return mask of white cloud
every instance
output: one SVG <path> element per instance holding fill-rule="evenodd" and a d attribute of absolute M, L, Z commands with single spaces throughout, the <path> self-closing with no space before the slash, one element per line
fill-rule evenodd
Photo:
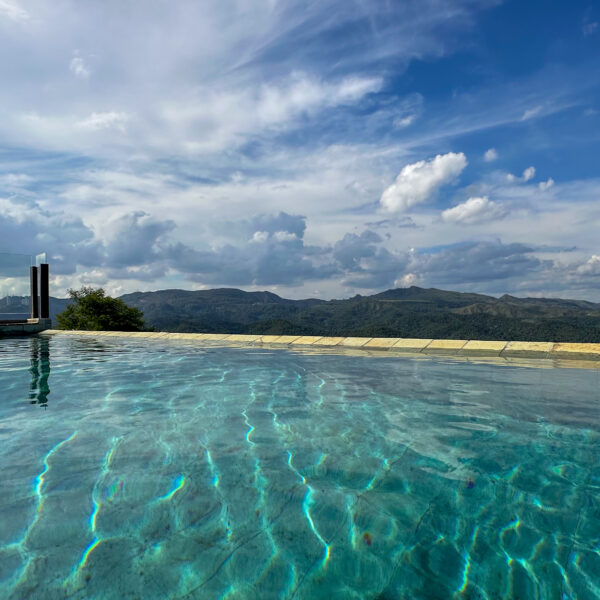
<path fill-rule="evenodd" d="M 407 127 L 413 123 L 416 120 L 417 116 L 416 114 L 412 114 L 407 116 L 399 118 L 395 118 L 393 121 L 393 126 L 399 129 Z"/>
<path fill-rule="evenodd" d="M 254 243 L 264 243 L 271 239 L 276 242 L 282 243 L 285 242 L 297 242 L 300 238 L 293 232 L 286 231 L 280 230 L 281 231 L 276 231 L 271 234 L 267 231 L 264 231 L 255 231 L 251 238 L 250 238 L 249 242 Z"/>
<path fill-rule="evenodd" d="M 77 77 L 83 79 L 88 79 L 91 73 L 91 71 L 89 67 L 81 56 L 77 55 L 71 59 L 69 66 L 70 71 Z"/>
<path fill-rule="evenodd" d="M 493 148 L 489 148 L 484 154 L 484 160 L 487 162 L 492 162 L 498 159 L 498 152 Z"/>
<path fill-rule="evenodd" d="M 116 129 L 123 132 L 125 130 L 125 126 L 129 118 L 127 114 L 122 112 L 94 112 L 87 118 L 77 123 L 78 127 L 89 130 Z"/>
<path fill-rule="evenodd" d="M 539 105 L 538 106 L 525 110 L 521 118 L 521 122 L 522 121 L 528 120 L 536 116 L 542 112 L 543 106 Z"/>
<path fill-rule="evenodd" d="M 332 96 L 333 104 L 337 104 L 345 102 L 354 102 L 360 99 L 364 96 L 370 93 L 377 92 L 382 87 L 383 81 L 381 77 L 369 77 L 369 78 L 353 76 L 345 78 L 332 91 Z"/>
<path fill-rule="evenodd" d="M 27 11 L 20 7 L 18 3 L 12 0 L 0 0 L 0 18 L 3 16 L 13 21 L 18 22 L 22 22 L 28 20 L 30 17 Z"/>
<path fill-rule="evenodd" d="M 529 181 L 535 176 L 536 171 L 535 167 L 531 166 L 524 170 L 520 178 L 509 172 L 506 176 L 507 180 L 512 183 L 517 182 L 521 182 L 521 183 Z"/>
<path fill-rule="evenodd" d="M 294 73 L 290 80 L 264 86 L 255 102 L 260 121 L 265 125 L 276 124 L 287 120 L 305 111 L 311 111 L 318 108 L 356 102 L 367 94 L 378 91 L 382 87 L 383 80 L 378 77 L 365 78 L 352 76 L 335 83 L 329 83 L 317 80 L 303 73 Z"/>
<path fill-rule="evenodd" d="M 588 261 L 581 265 L 577 269 L 577 273 L 584 275 L 594 275 L 592 276 L 600 275 L 600 255 L 592 255 L 588 260 Z"/>
<path fill-rule="evenodd" d="M 399 288 L 407 288 L 416 285 L 420 282 L 420 278 L 417 274 L 413 273 L 408 273 L 399 278 L 394 281 L 394 287 Z"/>
<path fill-rule="evenodd" d="M 447 209 L 442 212 L 442 219 L 447 222 L 462 223 L 469 224 L 478 223 L 505 216 L 506 212 L 496 203 L 490 200 L 486 195 L 482 197 L 471 197 L 466 201 L 452 208 Z"/>
<path fill-rule="evenodd" d="M 255 231 L 250 241 L 250 242 L 257 243 L 263 243 L 267 241 L 269 237 L 269 233 L 266 231 Z"/>
<path fill-rule="evenodd" d="M 427 201 L 442 185 L 450 183 L 463 171 L 467 164 L 467 160 L 464 153 L 450 153 L 443 155 L 437 155 L 434 159 L 427 161 L 423 160 L 404 166 L 394 183 L 384 190 L 380 200 L 381 205 L 388 211 L 393 212 L 403 211 L 417 204 Z"/>
<path fill-rule="evenodd" d="M 27 174 L 19 173 L 8 173 L 6 174 L 0 175 L 0 186 L 4 186 L 12 188 L 26 186 L 32 183 L 35 180 Z"/>
<path fill-rule="evenodd" d="M 36 201 L 22 201 L 17 196 L 10 198 L 0 198 L 0 243 L 12 252 L 30 254 L 48 252 L 51 257 L 53 273 L 74 273 L 77 264 L 91 266 L 99 263 L 101 245 L 94 238 L 93 232 L 79 217 L 60 211 L 43 209 Z"/>
<path fill-rule="evenodd" d="M 546 181 L 541 182 L 537 185 L 541 191 L 545 191 L 553 187 L 555 183 L 553 179 L 551 178 L 550 178 Z"/>
<path fill-rule="evenodd" d="M 278 231 L 273 234 L 274 239 L 279 242 L 284 242 L 297 241 L 298 239 L 295 233 L 284 231 Z"/>
<path fill-rule="evenodd" d="M 598 28 L 599 24 L 598 22 L 588 22 L 583 24 L 583 33 L 584 37 L 586 37 L 595 33 Z"/>
<path fill-rule="evenodd" d="M 532 179 L 535 175 L 536 171 L 535 167 L 531 166 L 530 166 L 523 171 L 522 179 L 526 182 Z"/>
<path fill-rule="evenodd" d="M 157 114 L 146 120 L 147 130 L 144 141 L 162 151 L 199 154 L 238 148 L 255 135 L 265 136 L 292 129 L 307 119 L 316 119 L 321 111 L 358 103 L 363 97 L 380 89 L 383 84 L 382 78 L 349 76 L 336 81 L 326 81 L 303 72 L 296 72 L 260 85 L 245 82 L 245 86 L 211 86 L 197 88 L 180 99 L 166 101 L 159 109 Z"/>

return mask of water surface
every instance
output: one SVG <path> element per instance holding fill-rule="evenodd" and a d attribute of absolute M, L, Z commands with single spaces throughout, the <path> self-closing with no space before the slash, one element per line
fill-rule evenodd
<path fill-rule="evenodd" d="M 11 599 L 321 598 L 438 599 L 588 599 L 600 598 L 600 371 L 504 366 L 430 358 L 408 358 L 189 345 L 172 342 L 58 336 L 0 340 L 0 597 Z"/>

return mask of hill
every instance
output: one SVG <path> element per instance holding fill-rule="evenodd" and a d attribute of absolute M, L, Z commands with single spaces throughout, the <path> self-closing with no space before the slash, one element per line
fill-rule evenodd
<path fill-rule="evenodd" d="M 356 296 L 350 299 L 325 301 L 317 299 L 289 300 L 269 292 L 247 292 L 229 288 L 197 291 L 169 290 L 122 295 L 124 302 L 143 310 L 147 324 L 159 330 L 177 332 L 196 332 L 404 337 L 467 339 L 598 342 L 600 338 L 600 304 L 574 300 L 531 298 L 518 298 L 507 295 L 499 298 L 478 294 L 412 287 L 389 290 L 370 296 Z"/>

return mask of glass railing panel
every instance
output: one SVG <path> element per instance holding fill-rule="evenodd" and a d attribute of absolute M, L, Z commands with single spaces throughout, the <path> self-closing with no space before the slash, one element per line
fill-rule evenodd
<path fill-rule="evenodd" d="M 0 252 L 0 320 L 18 320 L 27 319 L 30 315 L 30 267 L 46 262 L 46 254 L 31 255 L 5 252 Z"/>

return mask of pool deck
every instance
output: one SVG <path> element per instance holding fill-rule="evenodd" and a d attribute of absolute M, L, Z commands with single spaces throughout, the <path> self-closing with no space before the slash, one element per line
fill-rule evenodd
<path fill-rule="evenodd" d="M 600 343 L 565 343 L 514 341 L 449 340 L 431 339 L 339 337 L 217 334 L 148 332 L 85 331 L 48 329 L 40 333 L 44 335 L 72 335 L 102 337 L 123 337 L 169 340 L 183 340 L 191 342 L 215 342 L 227 344 L 300 348 L 381 351 L 405 354 L 439 355 L 468 358 L 541 359 L 576 361 L 589 368 L 600 368 Z"/>

